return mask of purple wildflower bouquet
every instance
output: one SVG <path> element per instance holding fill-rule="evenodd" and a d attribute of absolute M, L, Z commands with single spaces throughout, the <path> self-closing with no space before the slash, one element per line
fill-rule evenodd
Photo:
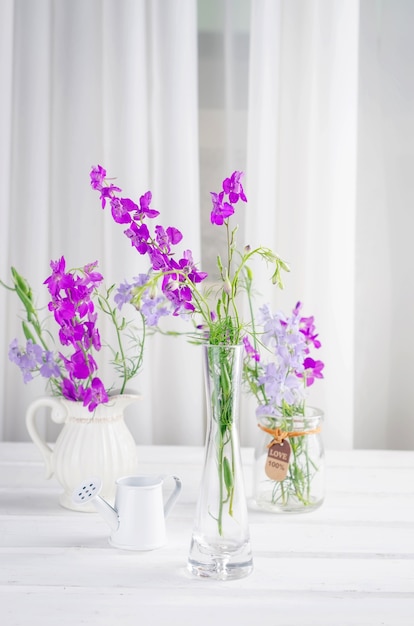
<path fill-rule="evenodd" d="M 281 312 L 272 313 L 268 305 L 260 309 L 259 323 L 263 329 L 253 335 L 254 346 L 246 339 L 246 355 L 244 363 L 244 378 L 249 390 L 257 400 L 256 414 L 260 425 L 268 434 L 295 433 L 289 440 L 292 454 L 286 478 L 282 481 L 274 481 L 271 493 L 271 503 L 284 506 L 295 500 L 306 506 L 311 504 L 312 482 L 320 470 L 310 456 L 308 447 L 309 439 L 308 432 L 313 432 L 311 426 L 314 422 L 307 412 L 306 405 L 307 390 L 316 380 L 323 378 L 324 362 L 314 358 L 313 350 L 317 350 L 322 346 L 315 329 L 314 316 L 305 317 L 301 315 L 302 303 L 298 302 L 289 317 Z M 298 423 L 303 435 L 298 436 Z"/>
<path fill-rule="evenodd" d="M 247 246 L 241 251 L 237 249 L 236 237 L 237 227 L 231 229 L 230 220 L 239 201 L 246 203 L 247 199 L 241 182 L 242 172 L 236 171 L 223 181 L 221 192 L 211 192 L 212 203 L 211 223 L 226 229 L 227 243 L 227 258 L 223 261 L 219 256 L 217 262 L 221 281 L 218 286 L 202 289 L 202 283 L 207 277 L 207 273 L 200 271 L 195 264 L 191 250 L 185 249 L 178 259 L 174 251 L 177 244 L 182 243 L 183 235 L 177 228 L 170 226 L 166 228 L 158 224 L 151 230 L 148 226 L 148 220 L 158 217 L 160 212 L 151 207 L 152 195 L 149 190 L 140 197 L 138 204 L 129 198 L 121 197 L 122 189 L 112 183 L 103 167 L 98 165 L 92 168 L 90 175 L 92 188 L 100 193 L 102 209 L 109 203 L 114 221 L 125 227 L 124 233 L 139 254 L 147 257 L 150 265 L 147 284 L 141 286 L 135 282 L 125 283 L 122 294 L 123 302 L 134 304 L 138 311 L 142 309 L 142 299 L 150 286 L 154 298 L 161 298 L 164 307 L 168 302 L 169 312 L 174 316 L 188 316 L 194 321 L 194 332 L 189 334 L 201 343 L 213 345 L 235 345 L 241 343 L 246 333 L 246 323 L 241 319 L 238 308 L 237 296 L 251 278 L 249 263 L 253 257 L 258 256 L 273 266 L 272 282 L 277 286 L 282 287 L 281 270 L 288 271 L 287 264 L 268 248 L 260 247 L 253 249 Z"/>
<path fill-rule="evenodd" d="M 212 348 L 218 346 L 219 357 L 214 366 L 217 387 L 214 392 L 215 402 L 213 418 L 218 424 L 219 439 L 216 443 L 216 462 L 220 487 L 220 499 L 217 516 L 218 531 L 222 535 L 222 520 L 225 505 L 231 516 L 235 481 L 233 462 L 234 456 L 232 431 L 233 427 L 232 405 L 234 392 L 229 384 L 233 377 L 233 363 L 230 348 L 243 342 L 247 345 L 250 321 L 245 322 L 241 317 L 239 294 L 252 286 L 252 274 L 249 264 L 254 257 L 259 257 L 272 267 L 271 281 L 277 286 L 282 287 L 281 273 L 288 270 L 287 265 L 270 249 L 262 247 L 238 249 L 236 239 L 237 227 L 232 227 L 230 221 L 238 207 L 248 202 L 242 184 L 242 172 L 236 171 L 223 180 L 221 191 L 211 193 L 212 205 L 210 218 L 212 224 L 226 231 L 226 258 L 218 257 L 217 264 L 220 278 L 218 284 L 204 288 L 207 275 L 196 267 L 191 250 L 186 249 L 179 255 L 175 254 L 176 246 L 182 242 L 183 235 L 176 227 L 150 226 L 148 222 L 159 216 L 159 212 L 151 206 L 152 196 L 150 190 L 141 196 L 138 203 L 121 195 L 121 188 L 112 183 L 103 167 L 99 165 L 92 168 L 90 175 L 92 189 L 99 191 L 102 209 L 109 205 L 114 221 L 124 227 L 124 233 L 139 254 L 147 258 L 150 266 L 147 283 L 144 287 L 132 282 L 126 283 L 123 293 L 124 301 L 131 303 L 140 311 L 143 306 L 142 300 L 148 285 L 154 298 L 163 298 L 163 303 L 167 302 L 172 316 L 184 316 L 193 321 L 192 330 L 187 334 L 193 342 L 206 344 Z"/>
<path fill-rule="evenodd" d="M 96 262 L 88 264 L 81 268 L 66 270 L 66 259 L 62 256 L 59 260 L 50 262 L 52 273 L 45 281 L 50 297 L 48 309 L 57 325 L 60 348 L 54 348 L 55 342 L 45 320 L 41 320 L 30 285 L 15 268 L 11 268 L 13 286 L 11 287 L 0 281 L 3 286 L 15 292 L 25 307 L 26 319 L 21 320 L 26 343 L 22 347 L 16 337 L 11 343 L 9 349 L 9 359 L 20 367 L 25 384 L 39 375 L 47 379 L 52 394 L 62 396 L 69 400 L 80 401 L 92 412 L 98 405 L 108 401 L 108 395 L 115 392 L 113 384 L 105 386 L 98 373 L 97 356 L 103 346 L 110 349 L 111 361 L 121 381 L 120 388 L 115 391 L 123 394 L 128 381 L 137 375 L 142 365 L 146 328 L 159 318 L 164 312 L 152 298 L 143 299 L 143 309 L 140 313 L 141 323 L 139 330 L 118 313 L 117 306 L 122 299 L 123 286 L 119 287 L 111 303 L 115 285 L 106 290 L 103 286 L 103 276 L 98 271 Z M 103 345 L 98 325 L 98 312 L 109 317 L 115 330 L 116 350 L 108 344 Z M 141 275 L 136 281 L 143 287 L 147 276 Z"/>

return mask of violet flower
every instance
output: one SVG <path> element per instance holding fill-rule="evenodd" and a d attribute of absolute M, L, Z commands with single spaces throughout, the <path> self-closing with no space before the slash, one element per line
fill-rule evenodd
<path fill-rule="evenodd" d="M 114 286 L 106 292 L 102 291 L 103 276 L 97 269 L 97 262 L 90 263 L 81 268 L 73 270 L 66 270 L 66 261 L 63 256 L 57 260 L 50 263 L 51 273 L 44 282 L 49 292 L 50 298 L 48 309 L 52 314 L 58 327 L 57 336 L 62 347 L 66 348 L 66 352 L 49 350 L 48 343 L 53 333 L 45 332 L 34 303 L 31 289 L 27 281 L 12 267 L 14 287 L 7 288 L 17 293 L 27 312 L 27 320 L 22 322 L 25 335 L 28 339 L 25 347 L 20 347 L 17 339 L 12 341 L 9 348 L 9 359 L 20 367 L 25 384 L 33 379 L 36 374 L 47 379 L 54 394 L 62 396 L 70 400 L 82 401 L 92 412 L 99 403 L 108 401 L 108 393 L 97 373 L 98 368 L 96 358 L 97 353 L 103 348 L 98 325 L 98 313 L 95 308 L 94 299 L 98 303 L 100 312 L 109 315 L 115 327 L 118 349 L 112 350 L 114 366 L 122 376 L 121 394 L 125 388 L 126 382 L 136 375 L 141 365 L 143 357 L 143 341 L 136 338 L 135 334 L 128 331 L 128 340 L 133 342 L 134 354 L 127 354 L 122 344 L 122 336 L 129 324 L 125 319 L 119 320 L 114 307 L 109 303 L 109 296 Z M 103 193 L 102 183 L 106 174 L 103 168 L 96 168 L 91 175 L 91 184 Z M 161 302 L 157 300 L 157 311 L 148 311 L 153 321 L 165 313 Z M 110 185 L 111 193 L 102 197 L 112 199 L 111 194 L 115 193 L 116 187 Z M 143 275 L 140 285 L 144 284 L 147 275 Z"/>
<path fill-rule="evenodd" d="M 260 360 L 260 355 L 258 351 L 252 346 L 247 336 L 243 336 L 243 342 L 245 349 L 246 353 L 253 359 L 257 362 L 261 361 Z"/>
<path fill-rule="evenodd" d="M 258 401 L 257 416 L 278 416 L 286 414 L 301 413 L 304 405 L 306 388 L 312 385 L 316 378 L 323 378 L 324 363 L 310 356 L 310 350 L 320 348 L 321 344 L 315 331 L 314 317 L 301 317 L 302 302 L 298 302 L 289 317 L 281 312 L 272 313 L 268 305 L 261 306 L 259 317 L 259 322 L 262 326 L 261 342 L 267 350 L 271 360 L 267 362 L 261 358 L 260 365 L 252 366 L 245 360 L 244 374 L 245 378 Z M 251 356 L 251 349 L 245 342 L 247 359 Z"/>
<path fill-rule="evenodd" d="M 221 226 L 225 221 L 229 217 L 234 214 L 234 207 L 228 202 L 223 202 L 224 192 L 217 194 L 211 191 L 211 195 L 213 206 L 211 213 L 210 218 L 211 223 Z"/>
<path fill-rule="evenodd" d="M 131 290 L 125 285 L 123 291 L 117 293 L 117 304 L 126 304 L 127 294 L 131 292 L 131 300 L 139 310 L 147 313 L 147 320 L 154 322 L 167 311 L 172 310 L 172 315 L 176 316 L 195 311 L 192 286 L 204 280 L 207 274 L 198 270 L 193 261 L 191 251 L 186 250 L 179 261 L 175 261 L 173 248 L 180 243 L 183 237 L 179 229 L 172 226 L 165 227 L 159 224 L 155 225 L 152 233 L 146 222 L 147 219 L 153 219 L 158 216 L 159 212 L 151 207 L 152 195 L 149 190 L 139 198 L 139 207 L 129 198 L 119 198 L 117 194 L 122 190 L 106 182 L 106 171 L 99 165 L 91 169 L 91 187 L 101 192 L 101 200 L 110 199 L 114 221 L 121 223 L 128 223 L 128 228 L 123 232 L 130 240 L 132 246 L 138 251 L 140 255 L 147 256 L 151 265 L 151 271 L 155 276 L 155 283 L 160 278 L 161 292 L 165 299 L 171 303 L 171 308 L 159 306 L 162 300 L 157 300 L 156 310 L 151 306 L 143 291 Z M 142 298 L 146 299 L 146 303 L 143 307 L 140 302 Z"/>

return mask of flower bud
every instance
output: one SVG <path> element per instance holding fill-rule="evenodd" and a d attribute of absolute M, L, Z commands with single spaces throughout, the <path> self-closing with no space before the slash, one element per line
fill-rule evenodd
<path fill-rule="evenodd" d="M 223 291 L 229 296 L 233 295 L 232 294 L 232 286 L 230 281 L 228 277 L 227 277 L 223 283 Z"/>

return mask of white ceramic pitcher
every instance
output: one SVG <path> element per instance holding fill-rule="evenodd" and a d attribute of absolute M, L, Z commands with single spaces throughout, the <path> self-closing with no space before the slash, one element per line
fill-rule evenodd
<path fill-rule="evenodd" d="M 72 490 L 88 475 L 99 475 L 102 480 L 102 495 L 113 503 L 115 496 L 115 481 L 122 476 L 136 472 L 137 466 L 137 449 L 133 437 L 124 420 L 124 411 L 126 407 L 140 398 L 138 394 L 123 394 L 109 397 L 108 403 L 97 406 L 93 414 L 80 402 L 71 401 L 63 398 L 43 397 L 36 400 L 29 405 L 26 414 L 26 424 L 30 436 L 42 455 L 46 468 L 46 478 L 55 477 L 64 489 L 59 499 L 61 505 L 67 508 L 85 511 L 95 511 L 94 507 L 78 507 L 72 500 Z M 36 423 L 37 411 L 49 407 L 51 420 L 64 426 L 52 448 L 39 433 Z"/>
<path fill-rule="evenodd" d="M 177 476 L 157 475 L 138 475 L 122 477 L 116 481 L 116 492 L 114 508 L 99 495 L 102 483 L 99 478 L 94 477 L 81 483 L 73 492 L 72 497 L 74 503 L 78 505 L 85 505 L 90 501 L 109 525 L 112 530 L 109 541 L 112 546 L 120 549 L 141 551 L 152 550 L 163 546 L 166 542 L 166 536 L 165 519 L 178 498 L 181 488 L 181 481 Z M 176 483 L 170 496 L 164 505 L 162 488 L 164 480 L 171 477 Z"/>

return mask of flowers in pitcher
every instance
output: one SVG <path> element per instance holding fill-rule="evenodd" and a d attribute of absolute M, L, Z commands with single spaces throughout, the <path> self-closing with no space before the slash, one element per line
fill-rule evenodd
<path fill-rule="evenodd" d="M 48 309 L 57 325 L 57 337 L 60 347 L 56 349 L 53 334 L 46 325 L 46 320 L 41 320 L 34 299 L 32 290 L 28 282 L 15 268 L 11 268 L 13 286 L 11 287 L 0 281 L 3 286 L 15 292 L 24 306 L 27 318 L 22 321 L 22 328 L 26 341 L 25 345 L 20 345 L 16 337 L 9 346 L 9 359 L 20 368 L 25 384 L 39 375 L 47 379 L 52 393 L 76 401 L 81 401 L 92 412 L 98 404 L 108 402 L 108 395 L 113 389 L 114 382 L 107 388 L 99 375 L 97 356 L 102 347 L 108 347 L 112 355 L 110 360 L 121 380 L 120 393 L 124 392 L 127 382 L 136 376 L 142 367 L 146 327 L 158 322 L 160 316 L 166 314 L 166 310 L 144 292 L 140 329 L 119 315 L 116 305 L 122 301 L 125 285 L 121 285 L 116 292 L 114 284 L 107 290 L 103 288 L 103 275 L 98 271 L 97 262 L 91 263 L 80 268 L 67 270 L 64 256 L 50 263 L 52 273 L 44 281 L 50 296 Z M 98 326 L 98 312 L 109 317 L 115 330 L 116 348 L 112 348 L 108 345 L 103 346 Z M 147 277 L 142 275 L 134 280 L 141 288 L 145 286 Z M 115 291 L 114 303 L 110 302 Z"/>

